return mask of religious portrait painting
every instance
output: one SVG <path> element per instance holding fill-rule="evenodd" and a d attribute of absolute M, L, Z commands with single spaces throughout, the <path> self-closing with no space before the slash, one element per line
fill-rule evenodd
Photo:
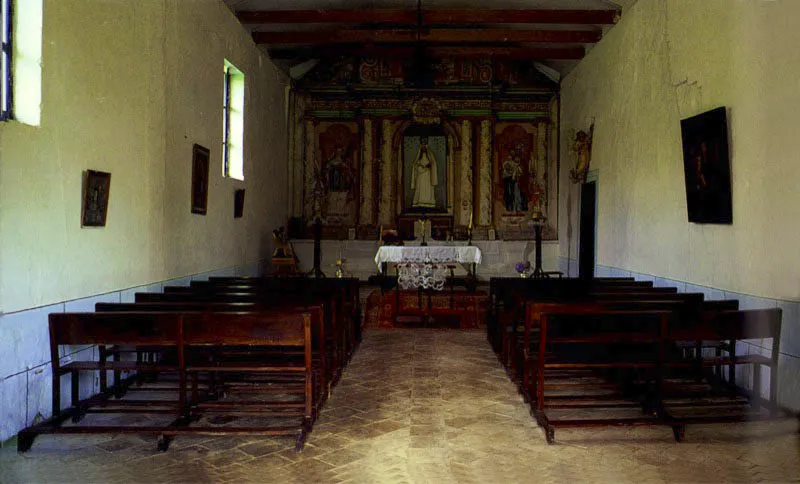
<path fill-rule="evenodd" d="M 732 200 L 726 108 L 722 107 L 681 121 L 688 218 L 690 222 L 699 223 L 732 224 Z"/>
<path fill-rule="evenodd" d="M 318 129 L 319 137 L 318 152 L 319 169 L 316 175 L 317 188 L 314 195 L 319 198 L 322 215 L 325 220 L 326 225 L 352 225 L 356 224 L 359 179 L 358 174 L 360 145 L 358 124 L 350 122 L 339 122 L 335 123 L 320 123 Z"/>
<path fill-rule="evenodd" d="M 535 136 L 533 128 L 520 123 L 508 123 L 498 126 L 495 138 L 495 161 L 494 165 L 495 195 L 494 199 L 495 212 L 500 220 L 513 225 L 519 220 L 525 219 L 527 214 L 533 205 L 540 203 L 541 182 L 534 154 L 535 144 Z"/>
<path fill-rule="evenodd" d="M 102 172 L 91 170 L 87 170 L 85 177 L 84 184 L 82 211 L 82 221 L 81 225 L 85 227 L 102 227 L 106 225 L 109 198 L 110 184 L 110 173 Z"/>
<path fill-rule="evenodd" d="M 444 132 L 434 127 L 422 126 L 417 127 L 411 126 L 404 132 L 402 150 L 403 198 L 404 213 L 443 213 L 447 211 L 447 138 Z"/>
<path fill-rule="evenodd" d="M 545 118 L 529 121 L 511 121 L 499 122 L 495 125 L 493 149 L 493 203 L 494 226 L 498 231 L 500 237 L 507 240 L 525 240 L 532 237 L 531 219 L 535 216 L 546 220 L 542 236 L 548 241 L 557 238 L 557 175 L 557 158 L 552 140 L 553 127 Z"/>
<path fill-rule="evenodd" d="M 208 149 L 195 143 L 193 147 L 191 190 L 191 212 L 197 214 L 205 215 L 207 211 L 209 176 L 209 171 L 210 153 Z"/>

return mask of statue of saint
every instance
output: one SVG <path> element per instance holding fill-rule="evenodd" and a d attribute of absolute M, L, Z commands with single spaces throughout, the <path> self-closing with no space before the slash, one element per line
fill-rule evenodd
<path fill-rule="evenodd" d="M 348 192 L 350 188 L 350 173 L 344 159 L 344 150 L 341 146 L 336 146 L 333 155 L 327 161 L 325 166 L 326 172 L 326 179 L 329 192 Z"/>
<path fill-rule="evenodd" d="M 411 188 L 414 194 L 413 198 L 412 207 L 419 208 L 436 208 L 436 203 L 435 189 L 438 184 L 438 166 L 435 158 L 432 152 L 428 149 L 427 142 L 427 137 L 422 137 L 420 149 L 413 164 L 411 184 Z"/>
<path fill-rule="evenodd" d="M 502 174 L 504 186 L 504 195 L 503 199 L 505 207 L 508 212 L 523 212 L 527 210 L 527 198 L 520 186 L 520 179 L 523 173 L 521 162 L 521 149 L 511 149 L 502 164 Z"/>

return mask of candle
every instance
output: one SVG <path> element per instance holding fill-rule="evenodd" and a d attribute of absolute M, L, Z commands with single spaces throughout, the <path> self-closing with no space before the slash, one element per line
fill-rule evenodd
<path fill-rule="evenodd" d="M 473 212 L 471 211 L 470 210 L 470 214 L 468 227 L 471 229 L 473 228 Z"/>

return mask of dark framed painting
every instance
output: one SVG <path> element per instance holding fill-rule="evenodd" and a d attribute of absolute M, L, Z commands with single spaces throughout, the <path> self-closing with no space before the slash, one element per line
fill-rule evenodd
<path fill-rule="evenodd" d="M 82 210 L 81 225 L 87 227 L 104 227 L 106 224 L 108 208 L 110 187 L 110 173 L 91 170 L 87 170 L 85 175 L 83 187 Z"/>
<path fill-rule="evenodd" d="M 207 212 L 209 172 L 210 151 L 206 148 L 196 144 L 193 147 L 191 197 L 191 213 L 206 215 Z"/>
<path fill-rule="evenodd" d="M 688 220 L 695 223 L 732 224 L 732 196 L 726 107 L 721 107 L 681 121 L 681 125 Z"/>
<path fill-rule="evenodd" d="M 426 213 L 446 213 L 448 205 L 448 182 L 447 177 L 448 149 L 446 132 L 439 126 L 413 125 L 408 128 L 403 134 L 402 157 L 402 174 L 403 182 L 402 187 L 403 213 L 421 214 Z"/>
<path fill-rule="evenodd" d="M 245 195 L 245 189 L 236 189 L 234 195 L 234 218 L 239 218 L 243 217 L 243 211 Z"/>

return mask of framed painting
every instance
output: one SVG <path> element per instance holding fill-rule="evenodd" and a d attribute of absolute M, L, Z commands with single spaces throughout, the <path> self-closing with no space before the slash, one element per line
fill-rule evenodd
<path fill-rule="evenodd" d="M 81 225 L 85 227 L 104 227 L 106 224 L 109 199 L 110 183 L 111 174 L 109 173 L 91 170 L 87 170 L 84 182 Z"/>
<path fill-rule="evenodd" d="M 681 121 L 681 125 L 688 218 L 691 223 L 732 224 L 732 200 L 726 108 L 721 107 Z"/>
<path fill-rule="evenodd" d="M 206 148 L 196 144 L 193 147 L 192 170 L 191 197 L 191 213 L 206 215 L 207 211 L 209 172 L 210 151 Z"/>
<path fill-rule="evenodd" d="M 243 212 L 245 193 L 245 189 L 236 189 L 234 195 L 234 218 L 239 218 L 243 217 Z"/>

